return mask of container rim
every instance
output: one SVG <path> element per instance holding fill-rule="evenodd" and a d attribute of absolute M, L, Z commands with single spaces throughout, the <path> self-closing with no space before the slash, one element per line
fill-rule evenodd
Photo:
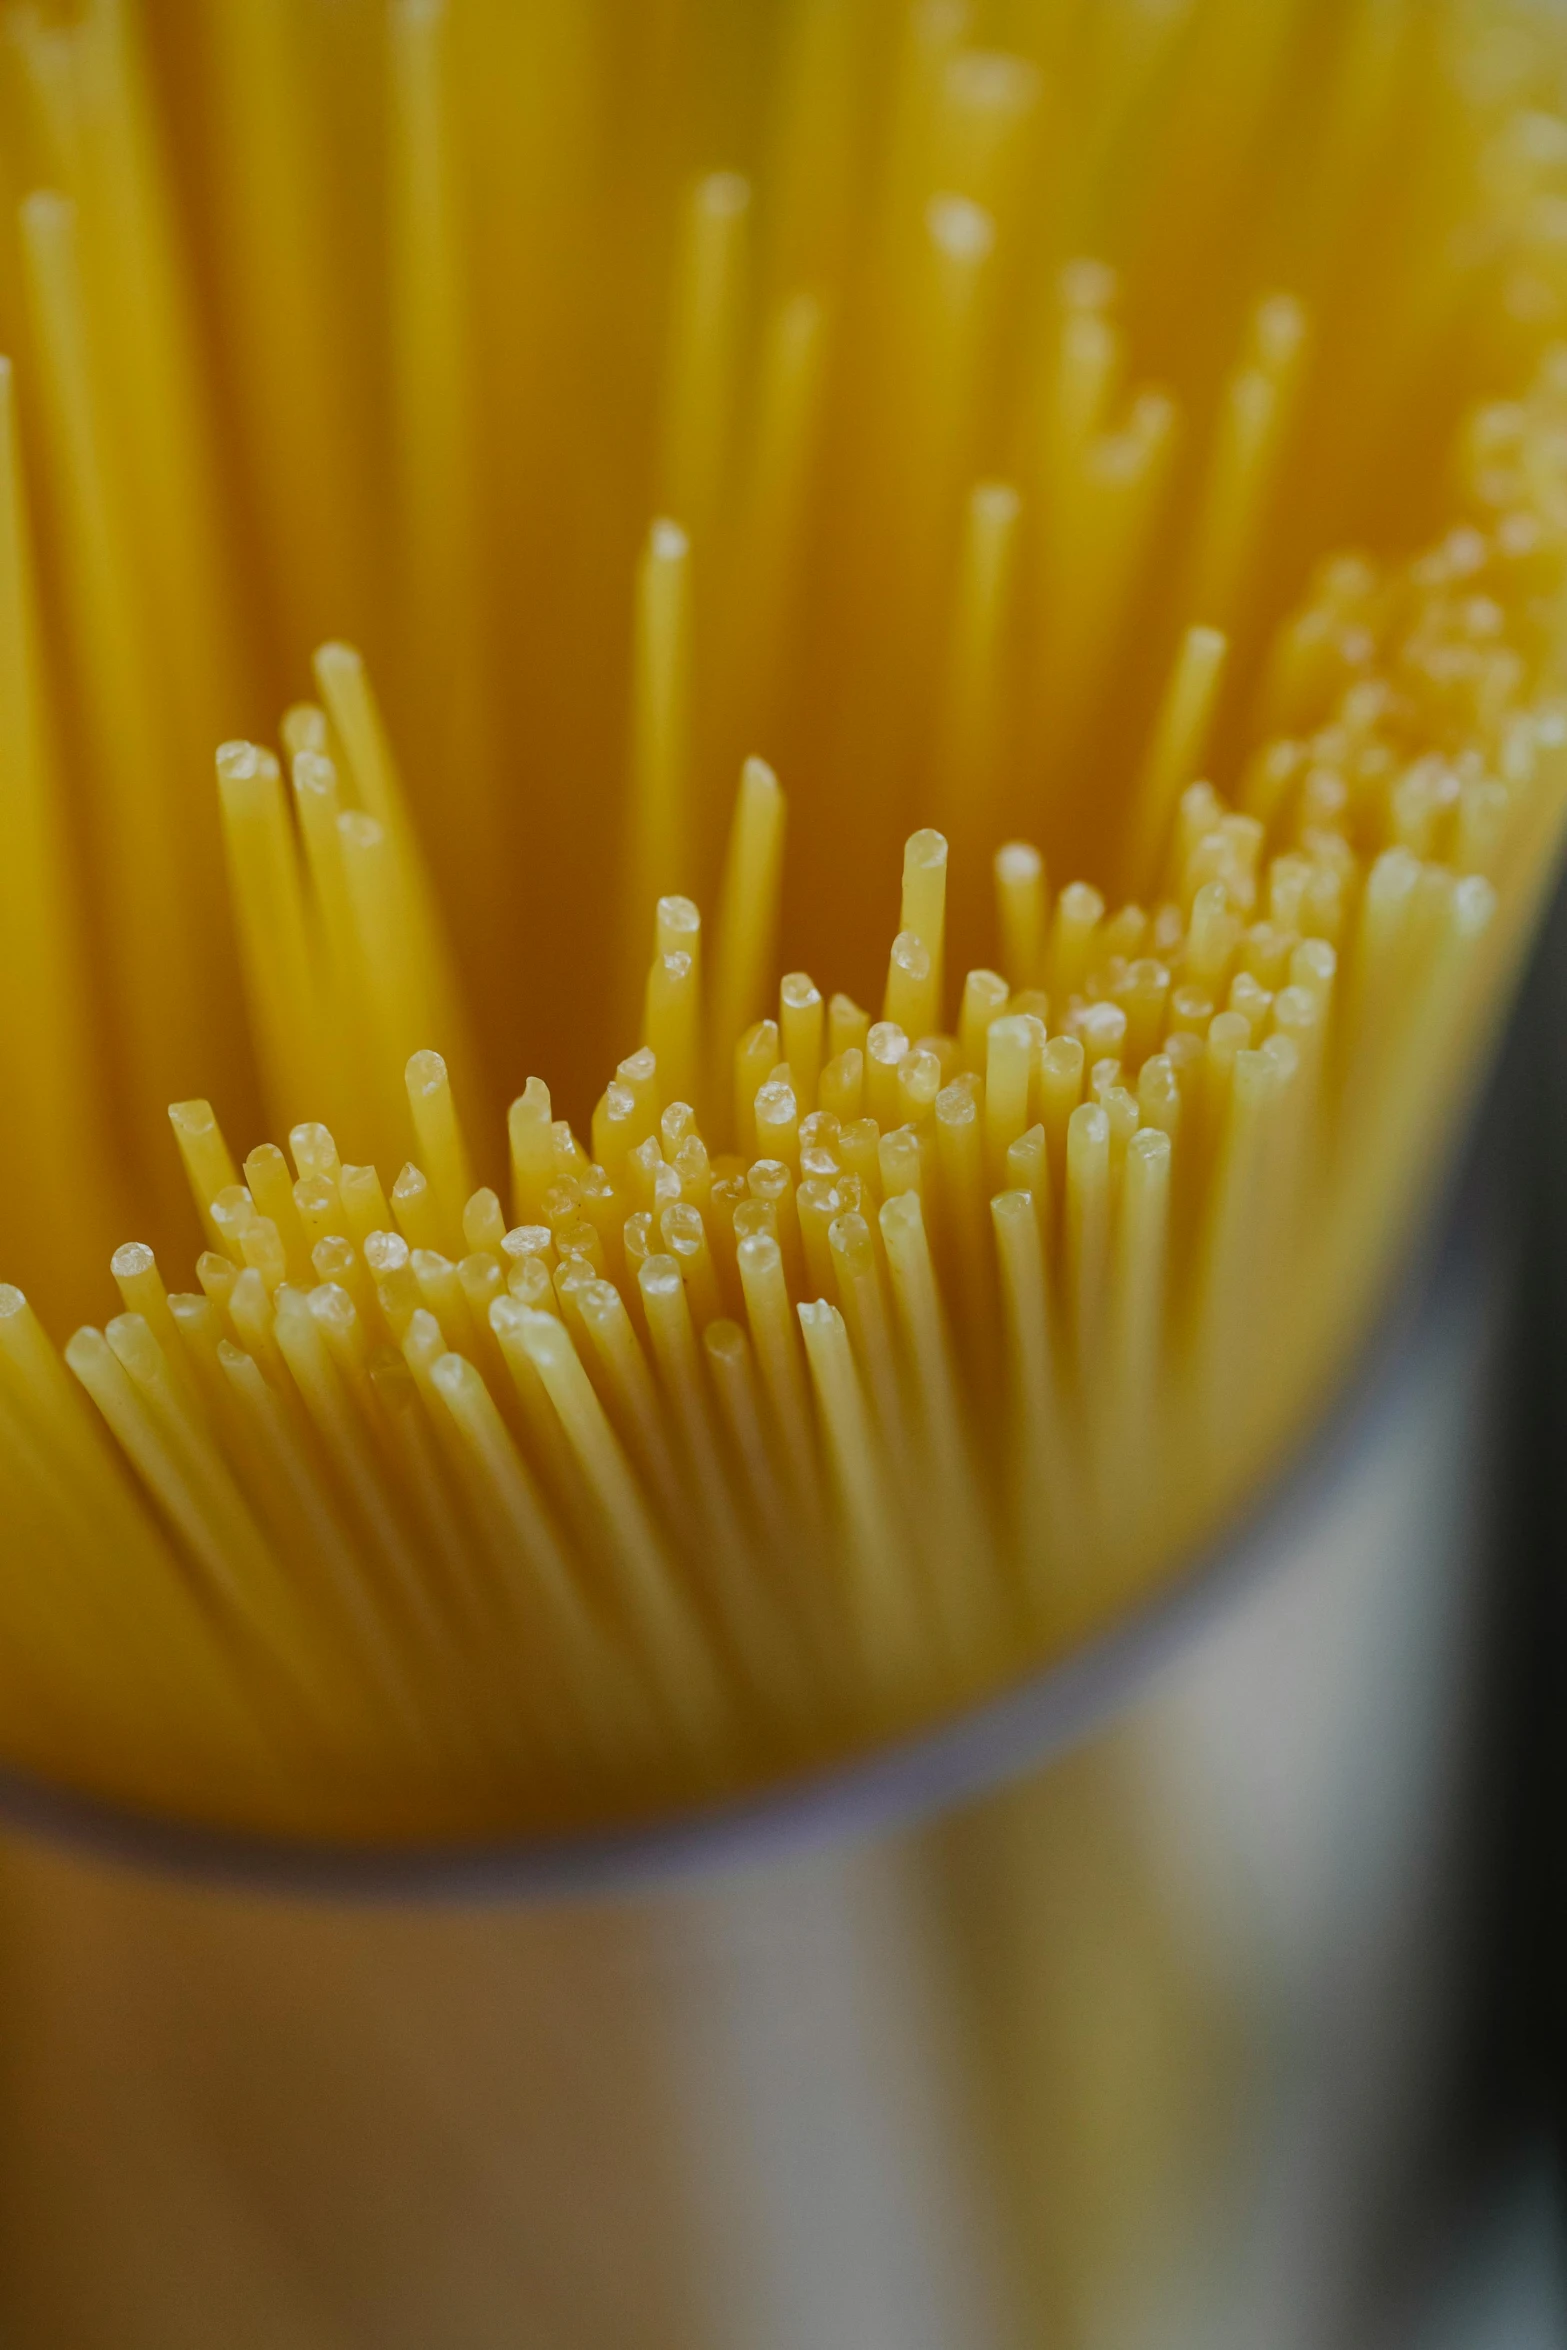
<path fill-rule="evenodd" d="M 1497 1185 L 1492 1110 L 1507 1097 L 1528 1032 L 1544 933 L 1567 917 L 1565 889 L 1532 939 L 1504 1028 L 1470 1106 L 1461 1141 L 1339 1383 L 1301 1441 L 1243 1497 L 1229 1519 L 1123 1615 L 1054 1661 L 933 1727 L 896 1737 L 866 1754 L 798 1773 L 739 1797 L 686 1807 L 650 1823 L 547 1835 L 373 1845 L 289 1838 L 182 1821 L 72 1789 L 21 1769 L 0 1765 L 0 1825 L 100 1860 L 214 1887 L 337 1902 L 481 1906 L 621 1895 L 822 1844 L 905 1830 L 1067 1750 L 1110 1721 L 1158 1670 L 1253 1584 L 1263 1582 L 1282 1562 L 1326 1494 L 1374 1449 L 1401 1390 L 1403 1370 L 1419 1358 L 1458 1300 L 1476 1294 L 1483 1264 L 1484 1204 Z"/>

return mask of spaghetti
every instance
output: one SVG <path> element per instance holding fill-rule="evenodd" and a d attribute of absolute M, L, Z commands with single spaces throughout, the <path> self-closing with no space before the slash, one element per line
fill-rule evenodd
<path fill-rule="evenodd" d="M 865 1745 L 991 1690 L 1105 1621 L 1221 1517 L 1320 1403 L 1430 1181 L 1552 869 L 1567 800 L 1565 41 L 1523 11 L 1201 0 L 1184 9 L 781 4 L 741 35 L 723 13 L 397 0 L 384 12 L 258 0 L 164 16 L 91 0 L 69 21 L 8 11 L 0 95 L 19 223 L 0 273 L 0 722 L 0 1207 L 19 1288 L 0 1288 L 0 1695 L 8 1760 L 145 1806 L 304 1835 L 460 1835 L 644 1815 Z M 112 1255 L 121 1312 L 52 1346 L 126 1217 L 151 1236 Z M 209 756 L 317 639 L 314 700 Z M 187 1290 L 165 1282 L 193 1253 L 170 1170 L 181 1161 L 205 1244 Z"/>

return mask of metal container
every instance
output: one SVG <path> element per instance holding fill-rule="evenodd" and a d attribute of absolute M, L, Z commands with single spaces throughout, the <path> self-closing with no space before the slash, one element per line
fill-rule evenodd
<path fill-rule="evenodd" d="M 1476 1734 L 1501 1573 L 1500 1448 L 1520 1229 L 1509 1121 L 1530 1036 L 1528 995 L 1466 1167 L 1429 1250 L 1331 1417 L 1251 1520 L 1131 1622 L 1023 1689 L 926 1738 L 835 1776 L 662 1830 L 554 1846 L 378 1857 L 265 1849 L 138 1824 L 13 1779 L 0 1867 L 0 2211 L 6 2236 L 0 2327 L 11 2350 L 519 2350 L 1327 2350 L 1373 2342 L 1423 2254 L 1449 2163 L 1453 2084 L 1480 1955 L 1474 1907 L 1484 1820 Z"/>

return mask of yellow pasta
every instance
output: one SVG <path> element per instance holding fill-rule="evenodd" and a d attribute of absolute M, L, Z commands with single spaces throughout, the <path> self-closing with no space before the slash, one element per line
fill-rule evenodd
<path fill-rule="evenodd" d="M 1254 1489 L 1319 1411 L 1419 1224 L 1555 866 L 1567 805 L 1567 32 L 1520 0 L 1055 5 L 1053 0 L 781 0 L 765 10 L 427 0 L 328 10 L 316 0 L 86 0 L 67 14 L 0 8 L 0 822 L 0 1343 L 0 1761 L 150 1810 L 296 1836 L 462 1837 L 634 1819 L 849 1754 L 1018 1680 L 1136 1604 Z"/>

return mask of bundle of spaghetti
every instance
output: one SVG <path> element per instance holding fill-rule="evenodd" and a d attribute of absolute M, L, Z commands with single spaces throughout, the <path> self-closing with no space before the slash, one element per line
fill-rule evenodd
<path fill-rule="evenodd" d="M 128 1802 L 303 1835 L 445 1836 L 633 1817 L 857 1750 L 998 1688 L 1111 1620 L 1231 1514 L 1324 1402 L 1428 1201 L 1552 872 L 1567 804 L 1567 123 L 1558 115 L 1567 39 L 1524 9 L 1242 0 L 1008 9 L 1004 38 L 962 0 L 798 0 L 749 16 L 430 0 L 337 12 L 290 0 L 156 13 L 90 0 L 73 19 L 4 13 L 0 97 L 19 233 L 0 258 L 0 613 L 0 995 L 6 1259 L 28 1288 L 0 1288 L 0 1672 L 6 1760 Z M 52 1347 L 132 1214 L 111 1266 L 122 1311 Z M 313 641 L 315 692 L 262 744 L 265 725 Z"/>

